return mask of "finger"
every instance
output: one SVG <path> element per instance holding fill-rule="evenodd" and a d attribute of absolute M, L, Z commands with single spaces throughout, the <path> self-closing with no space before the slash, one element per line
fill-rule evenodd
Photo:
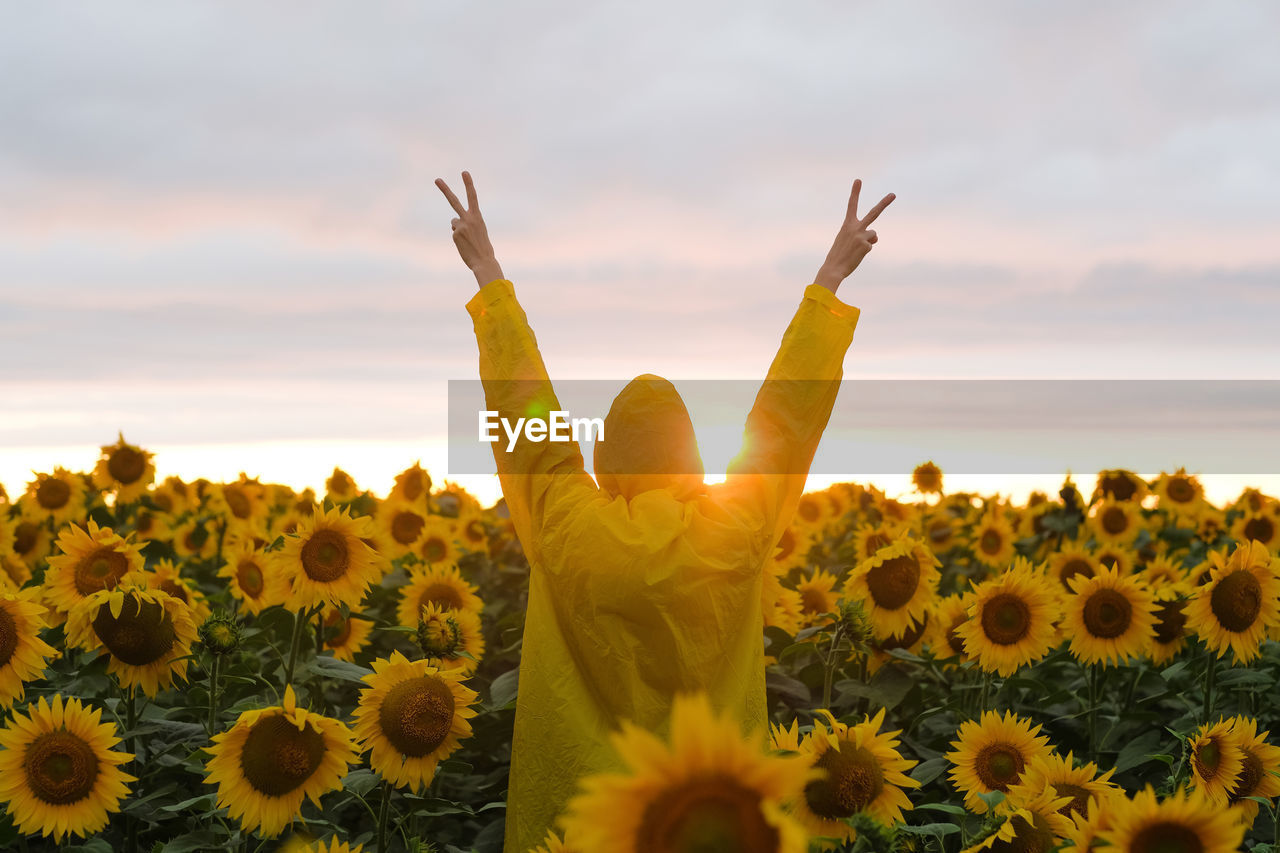
<path fill-rule="evenodd" d="M 860 195 L 861 183 L 861 179 L 855 179 L 847 209 L 847 221 L 857 221 L 857 215 L 856 211 Z"/>
<path fill-rule="evenodd" d="M 876 243 L 878 238 L 876 232 L 873 230 L 869 230 L 866 232 L 867 236 L 867 242 L 871 244 Z"/>
<path fill-rule="evenodd" d="M 461 223 L 461 219 L 457 218 L 453 218 L 451 221 L 451 226 L 455 231 Z"/>
<path fill-rule="evenodd" d="M 460 216 L 467 212 L 458 199 L 443 180 L 438 178 L 435 183 L 439 187 L 446 197 L 453 208 Z"/>
<path fill-rule="evenodd" d="M 468 209 L 474 212 L 479 210 L 478 201 L 476 192 L 472 178 L 469 172 L 465 171 L 462 174 L 466 191 L 468 203 Z"/>
<path fill-rule="evenodd" d="M 883 198 L 859 223 L 860 228 L 865 228 L 873 222 L 892 202 L 896 198 L 895 194 L 891 193 Z"/>

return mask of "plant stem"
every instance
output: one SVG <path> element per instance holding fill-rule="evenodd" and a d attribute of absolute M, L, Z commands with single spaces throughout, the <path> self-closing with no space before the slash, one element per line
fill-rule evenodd
<path fill-rule="evenodd" d="M 831 646 L 828 652 L 824 666 L 824 674 L 822 708 L 830 708 L 832 687 L 836 665 L 836 654 L 843 632 L 843 626 L 838 624 L 833 633 Z"/>
<path fill-rule="evenodd" d="M 308 619 L 304 612 L 294 612 L 294 625 L 291 639 L 290 652 L 285 673 L 285 686 L 291 686 L 300 643 L 301 635 Z"/>
<path fill-rule="evenodd" d="M 135 692 L 132 687 L 125 691 L 126 734 L 128 751 L 134 755 L 132 762 L 134 772 L 140 779 L 142 774 L 138 771 L 141 766 L 141 758 L 137 753 L 138 745 L 134 732 L 137 727 L 137 712 Z M 126 823 L 126 832 L 125 849 L 126 853 L 137 853 L 138 846 L 137 835 L 137 817 L 129 813 Z"/>
<path fill-rule="evenodd" d="M 1210 722 L 1214 709 L 1214 694 L 1216 685 L 1218 664 L 1218 658 L 1212 651 L 1206 648 L 1206 653 L 1209 658 L 1203 709 L 1203 716 L 1205 724 Z"/>
<path fill-rule="evenodd" d="M 325 619 L 323 613 L 323 607 L 316 614 L 315 641 L 316 655 L 319 656 L 324 652 L 324 625 Z"/>
<path fill-rule="evenodd" d="M 1089 755 L 1091 759 L 1096 758 L 1097 746 L 1096 716 L 1099 699 L 1098 692 L 1098 682 L 1099 664 L 1087 664 L 1088 698 L 1088 708 L 1087 723 Z"/>
<path fill-rule="evenodd" d="M 984 670 L 982 677 L 982 681 L 977 718 L 981 719 L 981 714 L 989 710 L 988 705 L 989 693 L 992 677 L 990 673 Z"/>
<path fill-rule="evenodd" d="M 210 674 L 209 695 L 208 728 L 211 738 L 217 729 L 217 692 L 221 655 L 214 654 Z"/>
<path fill-rule="evenodd" d="M 387 846 L 387 827 L 389 812 L 389 806 L 392 794 L 391 784 L 384 779 L 382 786 L 377 828 L 377 853 L 385 853 Z"/>

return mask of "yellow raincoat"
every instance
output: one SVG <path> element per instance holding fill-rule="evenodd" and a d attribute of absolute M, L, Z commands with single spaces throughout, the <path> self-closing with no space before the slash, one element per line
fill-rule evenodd
<path fill-rule="evenodd" d="M 664 728 L 675 693 L 705 689 L 717 709 L 731 709 L 748 733 L 766 724 L 761 601 L 762 568 L 792 517 L 818 443 L 830 415 L 859 312 L 818 285 L 807 289 L 747 420 L 744 448 L 721 485 L 706 486 L 687 414 L 673 387 L 655 377 L 641 377 L 618 396 L 606 421 L 606 439 L 625 426 L 628 440 L 597 442 L 596 483 L 586 472 L 577 443 L 520 440 L 510 454 L 502 442 L 493 445 L 501 486 L 531 570 L 520 670 L 506 822 L 505 853 L 523 853 L 541 842 L 572 795 L 581 775 L 620 768 L 607 736 L 627 719 L 655 731 Z M 496 280 L 484 286 L 466 306 L 474 322 L 488 407 L 510 418 L 559 409 L 535 339 L 509 280 Z"/>

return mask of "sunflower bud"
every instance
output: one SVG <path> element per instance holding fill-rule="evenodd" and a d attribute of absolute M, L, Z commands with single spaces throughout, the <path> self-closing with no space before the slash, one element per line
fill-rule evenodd
<path fill-rule="evenodd" d="M 224 613 L 218 612 L 212 615 L 199 627 L 198 632 L 199 639 L 210 652 L 216 655 L 226 655 L 235 651 L 239 646 L 241 638 L 240 630 L 233 619 Z"/>
<path fill-rule="evenodd" d="M 461 649 L 461 631 L 456 619 L 446 613 L 434 613 L 427 615 L 424 607 L 424 615 L 419 621 L 417 631 L 417 640 L 425 655 L 431 658 L 443 658 L 455 655 Z"/>
<path fill-rule="evenodd" d="M 854 599 L 843 599 L 838 603 L 839 619 L 838 626 L 840 630 L 849 641 L 854 651 L 860 653 L 865 653 L 874 635 L 874 630 L 861 601 Z"/>

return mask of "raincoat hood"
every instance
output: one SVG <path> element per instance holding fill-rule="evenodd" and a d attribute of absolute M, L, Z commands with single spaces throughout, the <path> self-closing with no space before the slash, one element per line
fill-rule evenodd
<path fill-rule="evenodd" d="M 603 439 L 596 441 L 594 451 L 594 469 L 599 486 L 613 497 L 621 495 L 628 500 L 643 492 L 664 488 L 670 489 L 679 500 L 686 500 L 704 491 L 704 469 L 690 417 L 685 404 L 672 383 L 658 376 L 645 374 L 631 381 L 616 397 L 605 420 Z"/>

